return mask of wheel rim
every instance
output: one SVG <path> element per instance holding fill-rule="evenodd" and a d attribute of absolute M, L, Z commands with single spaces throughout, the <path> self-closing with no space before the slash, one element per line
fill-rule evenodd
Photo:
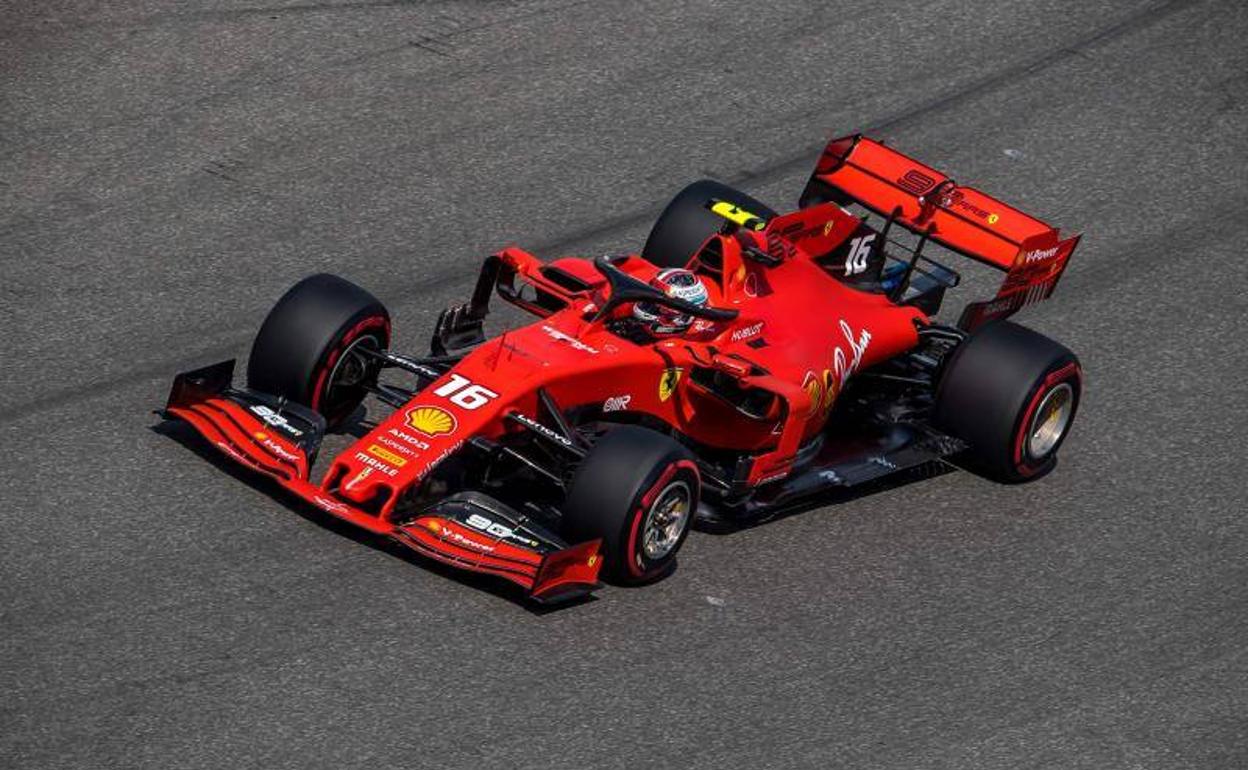
<path fill-rule="evenodd" d="M 648 560 L 654 561 L 662 559 L 672 553 L 685 531 L 691 518 L 692 508 L 692 493 L 689 485 L 683 481 L 673 481 L 664 488 L 648 509 L 643 526 L 642 550 Z"/>
<path fill-rule="evenodd" d="M 371 373 L 371 359 L 360 349 L 365 348 L 377 350 L 381 347 L 379 341 L 371 335 L 364 335 L 350 343 L 336 361 L 327 380 L 324 393 L 326 411 L 332 413 L 339 406 L 359 399 L 361 390 Z"/>
<path fill-rule="evenodd" d="M 1074 392 L 1069 383 L 1064 382 L 1048 391 L 1038 406 L 1028 429 L 1027 450 L 1032 459 L 1042 459 L 1054 450 L 1064 435 L 1070 423 L 1074 401 Z"/>

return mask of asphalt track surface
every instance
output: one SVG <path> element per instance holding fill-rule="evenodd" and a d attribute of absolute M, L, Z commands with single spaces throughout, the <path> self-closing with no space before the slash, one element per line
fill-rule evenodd
<path fill-rule="evenodd" d="M 1248 486 L 1244 479 L 1248 208 L 1248 11 L 1241 2 L 768 3 L 704 2 L 91 2 L 0 3 L 0 330 L 5 362 L 0 404 L 0 767 L 1237 768 L 1248 766 Z M 152 430 L 174 371 L 246 353 L 251 333 L 283 288 L 311 271 L 335 271 L 371 288 L 393 308 L 400 347 L 421 352 L 437 309 L 466 295 L 480 257 L 512 241 L 547 256 L 636 250 L 665 199 L 689 180 L 714 175 L 779 206 L 792 206 L 825 138 L 864 130 L 1086 238 L 1054 299 L 1023 318 L 1081 353 L 1088 376 L 1085 401 L 1057 472 L 1031 486 L 1001 487 L 961 472 L 819 507 L 732 535 L 693 534 L 671 579 L 643 590 L 605 589 L 596 601 L 542 615 L 483 583 L 429 568 L 298 509 L 217 462 L 183 431 Z M 979 298 L 994 286 L 972 270 L 961 299 Z"/>

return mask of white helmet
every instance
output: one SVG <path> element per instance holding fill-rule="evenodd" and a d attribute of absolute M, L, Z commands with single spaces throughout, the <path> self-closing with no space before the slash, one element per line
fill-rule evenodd
<path fill-rule="evenodd" d="M 651 282 L 651 286 L 663 292 L 666 296 L 680 299 L 700 307 L 706 306 L 709 296 L 706 288 L 698 277 L 689 270 L 681 268 L 670 268 L 661 271 Z M 635 319 L 647 325 L 650 332 L 657 336 L 683 334 L 693 322 L 693 317 L 670 308 L 649 302 L 639 302 L 634 305 L 633 314 Z"/>

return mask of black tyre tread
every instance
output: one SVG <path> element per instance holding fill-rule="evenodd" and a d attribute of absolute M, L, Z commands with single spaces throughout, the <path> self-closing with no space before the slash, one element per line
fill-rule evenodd
<path fill-rule="evenodd" d="M 711 199 L 724 200 L 769 220 L 777 215 L 774 210 L 747 194 L 715 180 L 703 179 L 686 186 L 667 205 L 656 221 L 641 252 L 641 256 L 657 266 L 665 268 L 686 266 L 706 239 L 721 229 L 725 223 L 725 219 L 707 209 L 706 204 Z"/>
<path fill-rule="evenodd" d="M 689 451 L 674 440 L 658 432 L 635 426 L 619 426 L 610 430 L 600 439 L 574 475 L 563 508 L 564 533 L 573 543 L 602 537 L 602 553 L 605 557 L 604 576 L 615 582 L 644 582 L 666 571 L 668 564 L 639 579 L 632 577 L 619 556 L 626 551 L 634 501 L 652 485 L 658 476 L 671 462 L 693 459 Z M 672 559 L 693 526 L 689 526 L 668 561 Z"/>
<path fill-rule="evenodd" d="M 373 316 L 390 317 L 384 305 L 366 290 L 342 278 L 329 274 L 315 274 L 300 281 L 282 296 L 265 319 L 254 341 L 248 362 L 247 377 L 249 388 L 284 397 L 311 408 L 314 395 L 315 377 L 321 364 L 334 348 L 336 341 L 348 330 L 363 319 Z"/>
<path fill-rule="evenodd" d="M 972 445 L 966 456 L 974 467 L 988 477 L 1005 482 L 1021 481 L 1029 476 L 1020 473 L 1013 461 L 1013 443 L 1024 409 L 1047 374 L 1079 359 L 1067 347 L 1037 332 L 1009 321 L 1001 321 L 984 327 L 957 348 L 944 365 L 937 390 L 933 418 L 938 426 Z M 1047 463 L 1051 467 L 1059 443 Z M 1077 412 L 1079 390 L 1076 386 L 1075 407 Z"/>

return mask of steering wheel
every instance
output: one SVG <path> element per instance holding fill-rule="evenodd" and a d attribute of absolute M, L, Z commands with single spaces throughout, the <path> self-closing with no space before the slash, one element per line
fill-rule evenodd
<path fill-rule="evenodd" d="M 647 302 L 667 307 L 680 313 L 707 320 L 719 322 L 732 321 L 738 317 L 739 310 L 696 305 L 675 297 L 670 297 L 661 291 L 625 273 L 617 268 L 604 256 L 594 257 L 593 265 L 606 279 L 609 291 L 607 300 L 595 315 L 592 321 L 597 321 L 608 316 L 611 311 L 623 304 L 641 302 Z"/>

